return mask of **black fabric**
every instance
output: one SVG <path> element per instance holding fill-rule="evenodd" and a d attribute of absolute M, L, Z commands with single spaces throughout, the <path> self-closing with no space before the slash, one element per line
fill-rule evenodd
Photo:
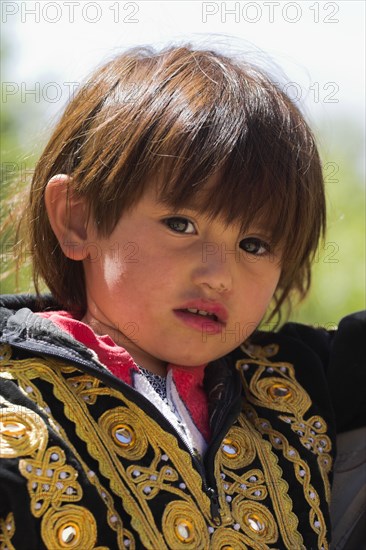
<path fill-rule="evenodd" d="M 259 400 L 249 389 L 257 374 L 256 365 L 267 365 L 258 384 L 270 382 L 273 376 L 270 365 L 294 366 L 297 384 L 304 389 L 312 404 L 305 417 L 324 419 L 334 452 L 336 433 L 365 425 L 365 390 L 364 339 L 365 315 L 359 313 L 341 320 L 338 331 L 327 331 L 289 322 L 277 333 L 255 332 L 246 348 L 239 347 L 227 356 L 210 364 L 206 369 L 204 385 L 208 395 L 212 439 L 203 463 L 191 456 L 192 475 L 198 475 L 202 486 L 194 498 L 202 499 L 205 494 L 211 499 L 211 519 L 217 508 L 217 492 L 225 481 L 221 474 L 217 475 L 215 464 L 229 433 L 240 433 L 245 417 L 237 418 L 242 408 L 259 416 L 253 425 L 264 441 L 264 450 L 272 446 L 271 456 L 275 456 L 291 498 L 292 506 L 306 550 L 324 546 L 309 519 L 314 521 L 298 472 L 281 448 L 276 448 L 275 434 L 282 432 L 291 450 L 307 464 L 311 472 L 311 482 L 319 497 L 319 503 L 329 535 L 330 524 L 323 473 L 318 468 L 321 457 L 303 445 L 300 435 L 284 422 L 284 413 Z M 0 303 L 0 341 L 10 346 L 11 364 L 31 359 L 37 396 L 20 388 L 22 380 L 12 376 L 11 369 L 0 380 L 2 397 L 7 404 L 3 411 L 32 411 L 42 424 L 47 426 L 49 444 L 63 451 L 66 464 L 76 472 L 82 495 L 75 500 L 75 506 L 87 510 L 96 521 L 97 537 L 93 545 L 111 548 L 123 547 L 131 534 L 137 548 L 153 547 L 147 540 L 145 531 L 124 505 L 133 497 L 128 493 L 122 498 L 87 441 L 81 435 L 83 427 L 70 411 L 66 414 L 62 395 L 47 374 L 47 357 L 50 365 L 50 376 L 59 376 L 66 388 L 83 382 L 83 375 L 92 385 L 105 387 L 106 391 L 87 407 L 87 413 L 96 425 L 111 410 L 120 410 L 136 416 L 135 405 L 158 423 L 161 435 L 169 433 L 175 448 L 185 450 L 185 446 L 169 423 L 147 400 L 114 376 L 99 362 L 94 353 L 58 328 L 53 323 L 34 314 L 40 308 L 55 310 L 59 308 L 50 296 L 40 302 L 33 296 L 1 296 Z M 0 475 L 1 494 L 0 517 L 5 522 L 13 513 L 16 531 L 10 542 L 19 550 L 46 548 L 42 532 L 43 521 L 51 512 L 51 508 L 39 517 L 30 507 L 30 487 L 21 469 L 30 457 L 10 456 L 3 458 Z M 108 491 L 117 515 L 123 520 L 123 542 L 116 543 L 116 532 L 106 514 L 106 503 L 103 491 L 89 480 L 82 460 Z M 163 530 L 162 519 L 174 496 L 163 486 L 151 501 L 151 512 L 159 530 Z M 135 470 L 149 471 L 157 449 L 149 445 L 144 456 L 136 461 Z M 273 357 L 262 359 L 249 349 L 276 348 Z M 237 464 L 233 479 L 244 479 L 249 466 Z M 280 538 L 268 547 L 293 550 L 292 546 Z M 222 528 L 227 530 L 227 536 L 239 536 L 231 519 Z M 251 466 L 254 472 L 264 469 L 259 454 Z M 247 363 L 243 383 L 235 366 L 243 365 Z M 126 470 L 134 466 L 122 453 L 120 460 Z M 159 472 L 166 467 L 166 458 L 163 454 L 158 465 Z M 65 441 L 57 429 L 57 422 L 68 436 Z M 262 502 L 269 510 L 273 503 L 267 496 Z M 182 465 L 173 461 L 171 467 L 179 472 Z M 41 406 L 42 400 L 51 406 L 51 413 Z M 174 495 L 183 490 L 177 479 Z M 208 522 L 213 533 L 217 527 L 208 517 Z M 187 499 L 192 499 L 191 489 L 185 487 Z M 267 436 L 266 424 L 272 429 Z M 60 503 L 62 513 L 67 507 Z M 170 548 L 184 548 L 184 544 Z M 88 397 L 86 389 L 81 395 Z M 240 491 L 232 501 L 240 497 Z M 41 360 L 37 368 L 37 357 Z"/>
<path fill-rule="evenodd" d="M 360 312 L 350 316 L 346 317 L 341 321 L 337 332 L 333 337 L 330 353 L 328 376 L 328 380 L 336 417 L 337 432 L 342 432 L 365 426 L 366 422 L 366 366 L 365 357 L 366 345 L 365 312 Z"/>

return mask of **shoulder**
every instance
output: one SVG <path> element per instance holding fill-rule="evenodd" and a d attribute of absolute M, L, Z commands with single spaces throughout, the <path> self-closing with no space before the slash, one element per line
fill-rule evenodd
<path fill-rule="evenodd" d="M 54 299 L 51 295 L 44 295 L 39 297 L 33 294 L 11 294 L 6 295 L 0 295 L 0 335 L 7 331 L 12 331 L 16 326 L 19 331 L 27 327 L 29 323 L 33 325 L 38 317 L 34 315 L 35 313 L 49 309 L 60 309 Z"/>
<path fill-rule="evenodd" d="M 24 293 L 22 294 L 6 294 L 0 295 L 0 309 L 4 311 L 5 310 L 13 311 L 13 312 L 25 307 L 33 311 L 50 308 L 55 309 L 59 309 L 59 306 L 51 294 L 47 294 L 40 296 L 33 294 L 28 294 Z"/>
<path fill-rule="evenodd" d="M 248 341 L 234 352 L 234 356 L 239 359 L 243 355 L 243 351 L 253 355 L 259 355 L 269 361 L 278 363 L 285 362 L 293 365 L 295 377 L 299 384 L 310 394 L 312 401 L 317 402 L 334 414 L 337 432 L 347 431 L 365 425 L 364 411 L 366 410 L 366 399 L 365 395 L 366 379 L 365 351 L 364 346 L 366 322 L 366 312 L 362 311 L 345 317 L 340 321 L 338 326 L 331 329 L 317 328 L 298 323 L 286 323 L 276 332 L 256 331 Z"/>
<path fill-rule="evenodd" d="M 337 431 L 342 432 L 361 427 L 365 425 L 366 396 L 365 392 L 366 382 L 365 343 L 366 327 L 366 311 L 361 311 L 345 317 L 341 320 L 336 330 L 315 329 L 301 325 L 284 326 L 283 331 L 284 335 L 297 338 L 301 344 L 307 346 L 318 357 L 325 372 L 330 395 L 336 418 Z"/>
<path fill-rule="evenodd" d="M 319 364 L 330 382 L 338 375 L 345 363 L 352 364 L 352 368 L 358 369 L 358 374 L 364 376 L 366 371 L 361 365 L 364 355 L 364 341 L 366 329 L 366 310 L 343 317 L 337 326 L 333 326 L 329 329 L 314 327 L 298 323 L 285 323 L 278 332 L 256 332 L 250 340 L 250 343 L 262 343 L 272 341 L 278 342 L 279 348 L 279 353 L 283 354 L 294 359 L 300 359 L 304 357 L 311 358 Z M 348 367 L 348 375 L 350 372 L 350 367 Z"/>
<path fill-rule="evenodd" d="M 366 311 L 361 311 L 347 316 L 340 320 L 338 327 L 332 327 L 331 329 L 317 328 L 310 326 L 297 323 L 287 323 L 279 330 L 278 335 L 284 337 L 289 342 L 305 345 L 320 357 L 324 363 L 328 362 L 334 349 L 345 346 L 350 350 L 360 351 L 366 326 Z"/>

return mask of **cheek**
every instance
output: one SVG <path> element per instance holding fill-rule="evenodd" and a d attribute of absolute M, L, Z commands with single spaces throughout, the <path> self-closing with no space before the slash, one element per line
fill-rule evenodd
<path fill-rule="evenodd" d="M 272 299 L 277 288 L 279 280 L 279 273 L 278 276 L 271 277 L 266 286 L 262 288 L 262 300 L 264 304 L 265 303 L 267 308 Z"/>
<path fill-rule="evenodd" d="M 255 272 L 251 274 L 251 283 L 253 288 L 258 296 L 262 296 L 263 298 L 267 298 L 272 296 L 276 289 L 280 278 L 281 270 L 279 267 L 274 266 L 263 266 L 263 268 L 259 269 Z"/>
<path fill-rule="evenodd" d="M 120 260 L 113 255 L 108 255 L 101 261 L 101 269 L 103 276 L 105 282 L 108 288 L 112 288 L 119 284 L 123 279 L 126 275 L 127 271 L 127 267 L 125 263 Z"/>
<path fill-rule="evenodd" d="M 129 265 L 114 253 L 109 251 L 103 251 L 98 258 L 90 258 L 84 262 L 84 268 L 86 281 L 88 286 L 98 292 L 102 292 L 102 289 L 110 293 L 115 292 L 117 288 L 121 289 L 123 285 L 123 281 L 128 277 Z"/>
<path fill-rule="evenodd" d="M 279 280 L 281 270 L 277 269 L 264 273 L 257 272 L 254 276 L 253 273 L 243 284 L 239 293 L 238 294 L 238 300 L 246 309 L 248 305 L 253 313 L 257 312 L 259 317 L 264 314 L 276 290 Z"/>
<path fill-rule="evenodd" d="M 143 288 L 145 294 L 153 298 L 166 292 L 177 283 L 177 271 L 175 263 L 169 258 L 164 258 L 157 254 L 152 254 L 141 251 L 138 256 L 107 254 L 101 261 L 100 266 L 104 283 L 109 291 L 121 294 L 125 294 L 132 299 L 132 293 L 136 291 L 140 294 Z"/>
<path fill-rule="evenodd" d="M 276 290 L 277 287 L 279 282 L 281 272 L 279 269 L 269 275 L 266 287 L 266 291 L 268 299 L 271 299 Z"/>

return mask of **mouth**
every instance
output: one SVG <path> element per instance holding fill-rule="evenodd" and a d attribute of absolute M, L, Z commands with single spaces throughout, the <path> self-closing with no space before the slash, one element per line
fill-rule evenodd
<path fill-rule="evenodd" d="M 185 304 L 181 307 L 174 310 L 176 316 L 187 325 L 202 331 L 207 331 L 212 334 L 214 334 L 222 331 L 223 327 L 225 327 L 228 316 L 228 312 L 224 306 L 218 303 L 214 303 L 203 300 L 195 300 Z"/>
<path fill-rule="evenodd" d="M 200 310 L 193 308 L 185 308 L 187 309 L 182 309 L 177 311 L 186 311 L 195 315 L 198 315 L 212 320 L 216 322 L 220 322 L 219 319 L 216 314 L 208 312 L 209 311 L 204 310 Z"/>

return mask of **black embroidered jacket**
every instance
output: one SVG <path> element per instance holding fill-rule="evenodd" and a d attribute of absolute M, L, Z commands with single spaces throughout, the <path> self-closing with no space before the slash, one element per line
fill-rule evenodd
<path fill-rule="evenodd" d="M 51 322 L 32 313 L 36 306 L 31 297 L 3 297 L 1 313 L 1 360 L 0 364 L 1 400 L 0 547 L 21 550 L 74 548 L 79 550 L 133 548 L 164 549 L 328 549 L 330 539 L 329 503 L 336 428 L 341 431 L 362 425 L 361 392 L 350 393 L 350 381 L 359 375 L 361 360 L 360 319 L 357 315 L 344 319 L 336 333 L 288 323 L 277 333 L 257 333 L 250 342 L 206 368 L 205 383 L 209 398 L 212 438 L 203 461 L 192 454 L 170 424 L 147 399 L 112 375 L 98 361 L 95 354 L 66 334 L 62 334 Z"/>

